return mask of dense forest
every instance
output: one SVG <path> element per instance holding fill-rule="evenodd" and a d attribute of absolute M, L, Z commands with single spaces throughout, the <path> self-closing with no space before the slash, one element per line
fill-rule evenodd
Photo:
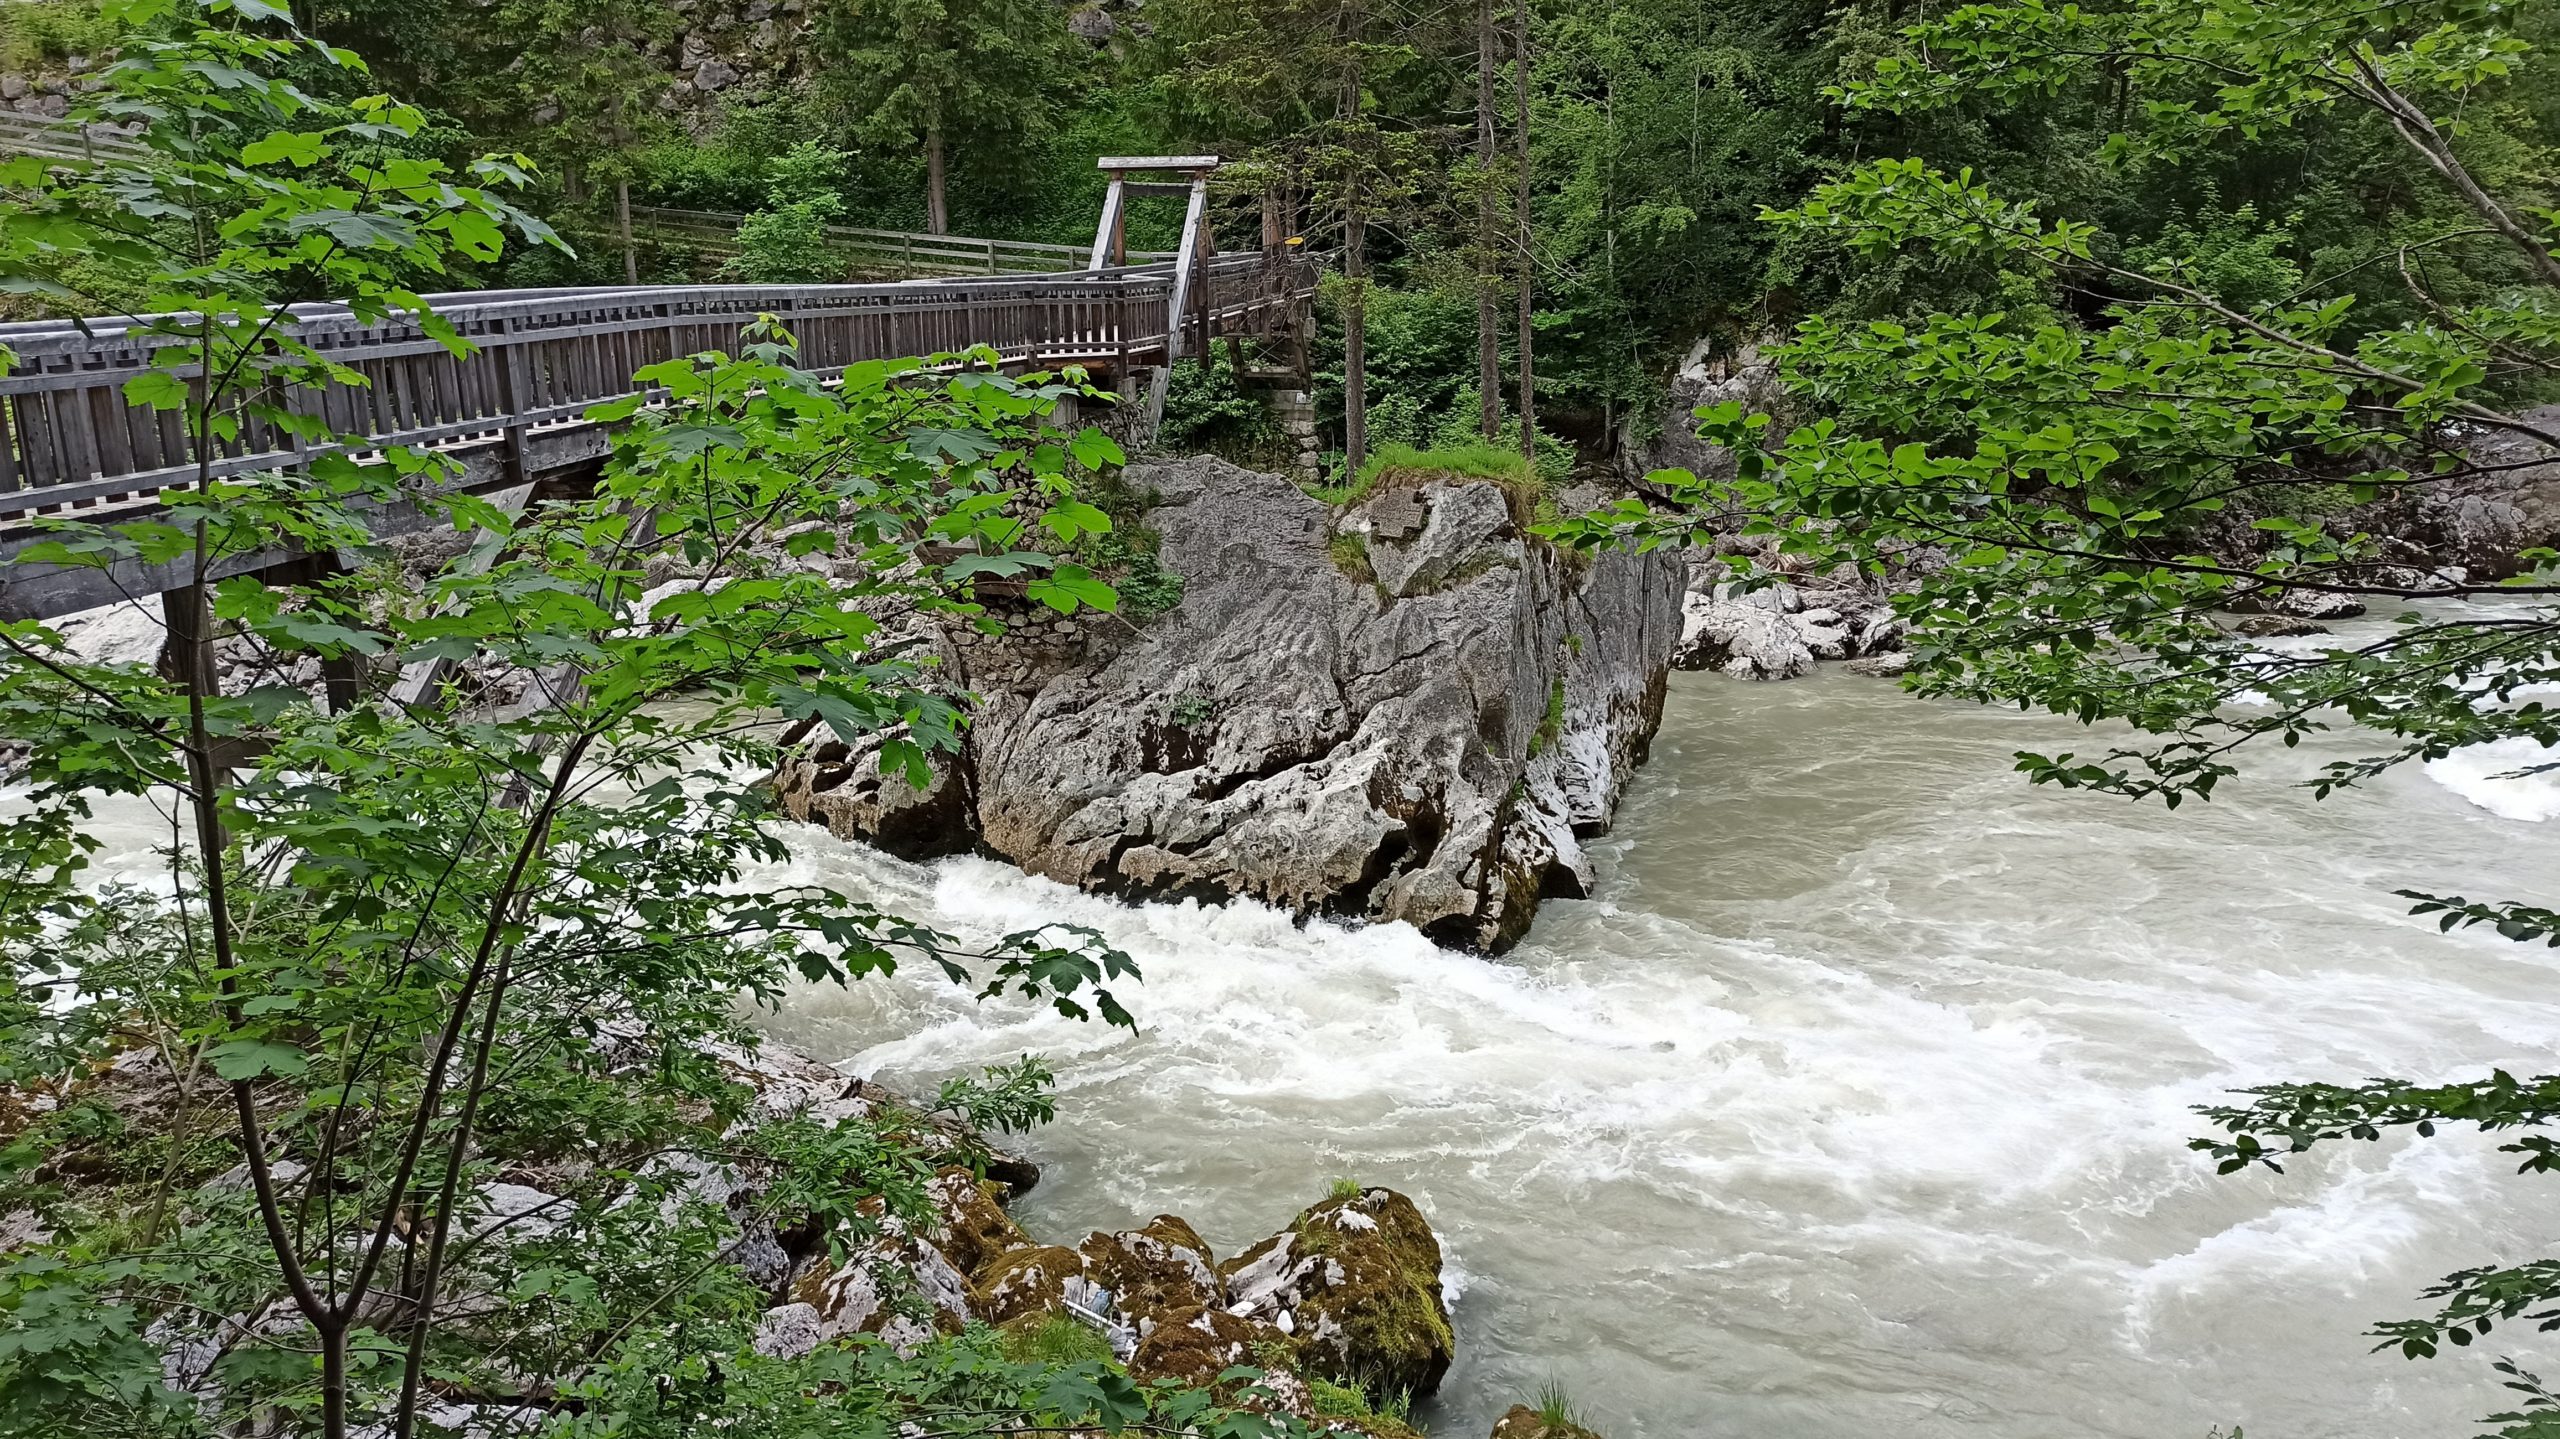
<path fill-rule="evenodd" d="M 2412 243 L 2439 257 L 2429 293 L 2458 307 L 2494 292 L 2454 240 L 2462 206 L 2374 113 L 2325 109 L 2276 126 L 2226 128 L 2173 154 L 2127 155 L 2108 141 L 2151 98 L 2121 74 L 2063 77 L 1909 114 L 1843 103 L 1841 90 L 1907 47 L 1908 7 L 1583 0 L 1534 7 L 1169 0 L 1126 11 L 1024 0 L 951 0 L 928 6 L 834 0 L 673 8 L 607 0 L 296 5 L 314 35 L 365 55 L 380 83 L 423 107 L 421 142 L 448 160 L 493 149 L 520 151 L 540 166 L 532 207 L 576 238 L 576 256 L 541 250 L 471 276 L 482 284 L 609 283 L 625 268 L 616 203 L 739 213 L 785 206 L 796 220 L 1066 243 L 1089 242 L 1102 191 L 1093 160 L 1113 154 L 1218 153 L 1230 163 L 1218 219 L 1231 247 L 1258 237 L 1262 194 L 1278 190 L 1311 247 L 1342 256 L 1356 219 L 1369 275 L 1362 297 L 1371 443 L 1423 443 L 1478 427 L 1479 304 L 1497 292 L 1503 388 L 1516 393 L 1518 280 L 1529 275 L 1540 424 L 1595 458 L 1660 427 L 1663 380 L 1700 338 L 1727 353 L 1815 314 L 1859 320 L 2002 311 L 2016 324 L 2097 314 L 2108 294 L 1976 260 L 1857 252 L 1827 235 L 1759 223 L 1859 160 L 1892 156 L 1969 169 L 2003 196 L 2092 226 L 2098 251 L 2139 267 L 2176 263 L 2234 302 L 2358 294 L 2351 327 L 2386 330 L 2421 313 L 2408 288 L 2374 283 L 2376 260 Z M 2492 185 L 2547 184 L 2560 97 L 2537 83 L 2495 87 L 2462 111 L 2462 141 Z M 19 68 L 106 49 L 111 37 L 79 0 L 12 4 L 0 40 Z M 779 228 L 753 279 L 832 278 L 829 261 Z M 702 278 L 718 262 L 648 242 L 644 225 L 631 273 L 643 280 Z M 1329 296 L 1326 424 L 1341 447 L 1341 287 Z M 1170 245 L 1179 206 L 1162 201 L 1135 214 L 1140 247 Z M 2523 6 L 2517 34 L 2540 41 L 2554 17 Z M 1213 393 L 1201 395 L 1199 424 L 1222 423 Z"/>
<path fill-rule="evenodd" d="M 1440 1243 L 1412 1198 L 1355 1177 L 1224 1265 L 1183 1219 L 1047 1246 L 1003 1210 L 1038 1174 L 996 1139 L 1054 1118 L 1058 1077 L 1032 1055 L 905 1097 L 758 1051 L 758 1009 L 914 969 L 1039 1016 L 1135 1032 L 1137 963 L 1103 928 L 1069 922 L 961 935 L 805 881 L 774 809 L 891 784 L 983 810 L 999 724 L 1050 718 L 1049 755 L 1106 730 L 1179 827 L 1242 794 L 1392 810 L 1311 916 L 1392 922 L 1457 811 L 1413 796 L 1466 796 L 1474 909 L 1421 938 L 1498 952 L 1542 898 L 1587 896 L 1585 857 L 1661 717 L 1674 650 L 1734 678 L 1796 674 L 1857 641 L 1916 697 L 2075 720 L 2102 751 L 2015 750 L 2025 781 L 2178 808 L 2272 752 L 2353 737 L 2303 782 L 2320 799 L 2469 750 L 2535 778 L 2560 740 L 2560 531 L 2544 498 L 2560 414 L 2560 7 L 2475 0 L 1747 5 L 1684 0 L 9 0 L 0 11 L 0 97 L 13 124 L 91 123 L 79 144 L 0 157 L 0 289 L 38 390 L 101 328 L 149 342 L 103 411 L 172 435 L 187 472 L 99 507 L 10 509 L 0 587 L 0 947 L 0 1435 L 1171 1435 L 1407 1438 L 1457 1346 Z M 985 348 L 819 369 L 770 314 L 573 417 L 595 438 L 573 484 L 468 485 L 450 449 L 377 440 L 301 397 L 365 386 L 314 321 L 408 325 L 419 357 L 474 352 L 427 296 L 453 291 L 852 279 L 828 226 L 1085 245 L 1111 156 L 1215 154 L 1222 247 L 1296 249 L 1321 269 L 1314 395 L 1330 474 L 1157 470 L 1205 525 L 1215 479 L 1287 523 L 1173 540 L 1088 375 L 1010 372 Z M 2202 1169 L 2278 1173 L 2294 1154 L 2476 1129 L 2528 1174 L 2559 1168 L 2560 1077 L 2274 1075 L 2196 1118 Z M 1347 709 L 1305 697 L 1261 578 L 1171 568 L 1177 540 L 1205 556 L 1288 550 L 1328 643 L 1395 645 L 1397 622 L 1519 641 L 1481 708 L 1379 705 L 1377 730 L 1451 736 L 1432 759 L 1338 783 L 1312 734 Z M 2368 1337 L 2413 1360 L 2553 1321 L 2560 1262 L 2506 1255 L 2451 1275 Z M 1276 421 L 1224 361 L 1184 369 L 1151 450 L 1281 467 Z M 1059 842 L 1110 867 L 1142 848 L 1164 885 L 1084 884 L 1125 900 L 1277 898 L 1184 877 L 1215 836 L 1131 832 Z M 2431 926 L 2560 947 L 2560 913 L 2525 896 L 2397 890 Z M 150 587 L 133 637 L 20 597 L 65 574 Z M 1226 643 L 1228 659 L 1092 686 L 1086 651 L 1146 656 L 1165 634 Z M 2502 1435 L 2560 1435 L 2560 1395 L 2506 1357 Z M 1503 1416 L 1500 1439 L 1589 1439 L 1558 1388 Z M 1465 688 L 1426 644 L 1354 677 Z M 99 879 L 109 814 L 148 833 L 147 862 Z M 1139 249 L 1175 243 L 1176 201 L 1151 196 L 1129 222 Z M 1003 853 L 986 818 L 918 858 Z M 1694 468 L 1646 465 L 1664 433 L 1707 441 Z M 2355 639 L 2315 639 L 2371 606 L 2407 616 Z M 1420 556 L 1468 505 L 1473 538 Z M 1075 787 L 1030 770 L 1028 808 Z"/>

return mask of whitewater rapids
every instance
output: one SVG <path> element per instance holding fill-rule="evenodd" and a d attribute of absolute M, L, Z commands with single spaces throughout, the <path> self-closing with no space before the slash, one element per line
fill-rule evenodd
<path fill-rule="evenodd" d="M 2501 1403 L 2486 1357 L 2559 1360 L 2524 1327 L 2431 1363 L 2367 1354 L 2369 1322 L 2423 1312 L 2418 1288 L 2454 1267 L 2544 1255 L 2560 1232 L 2549 1189 L 2476 1137 L 2354 1146 L 2264 1173 L 2218 1179 L 2185 1142 L 2204 1129 L 2189 1107 L 2270 1080 L 2549 1071 L 2560 1037 L 2553 952 L 2409 919 L 2395 887 L 2545 901 L 2560 885 L 2553 777 L 2501 778 L 2526 756 L 2467 756 L 2318 803 L 2289 783 L 2352 747 L 2317 743 L 2179 813 L 2033 788 L 2010 770 L 2013 750 L 2102 747 L 2065 721 L 1908 699 L 1889 685 L 1830 672 L 1781 686 L 1679 675 L 1654 757 L 1607 842 L 1595 899 L 1550 905 L 1521 949 L 1496 961 L 1438 951 L 1405 927 L 1300 926 L 1256 905 L 1121 907 L 976 859 L 918 868 L 805 829 L 784 872 L 977 935 L 1062 919 L 1097 926 L 1144 964 L 1135 1036 L 1002 1001 L 979 1005 L 924 972 L 794 996 L 770 1029 L 858 1072 L 917 1082 L 1039 1050 L 1062 1074 L 1061 1119 L 1026 1143 L 1049 1170 L 1023 1217 L 1050 1240 L 1179 1212 L 1225 1253 L 1273 1230 L 1339 1175 L 1412 1193 L 1443 1233 L 1454 1264 L 1460 1359 L 1426 1422 L 1467 1439 L 1543 1381 L 1561 1382 L 1606 1434 L 1872 1439 L 1879 1435 L 2204 1437 L 2214 1427 L 2326 1439 L 2454 1434 Z"/>

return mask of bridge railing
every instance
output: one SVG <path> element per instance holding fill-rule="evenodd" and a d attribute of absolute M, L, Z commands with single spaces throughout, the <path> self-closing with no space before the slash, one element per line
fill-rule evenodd
<path fill-rule="evenodd" d="M 1055 273 L 1082 269 L 1088 256 L 1086 246 L 928 234 L 828 224 L 819 232 L 849 263 L 866 270 L 921 277 Z M 737 230 L 747 217 L 734 213 L 633 205 L 634 233 L 660 242 L 675 241 L 711 254 L 735 253 Z M 1142 265 L 1173 260 L 1171 252 L 1131 251 L 1130 260 Z"/>
<path fill-rule="evenodd" d="M 799 337 L 803 364 L 828 373 L 857 362 L 992 346 L 1009 366 L 1047 369 L 1077 363 L 1123 375 L 1166 354 L 1173 270 L 1163 265 L 1046 276 L 823 286 L 706 286 L 459 293 L 429 297 L 434 309 L 477 348 L 457 358 L 407 320 L 367 325 L 337 307 L 306 307 L 295 319 L 298 336 L 367 380 L 293 392 L 293 407 L 376 447 L 494 440 L 506 445 L 520 474 L 527 431 L 578 421 L 592 404 L 632 392 L 635 371 L 666 358 L 736 346 L 740 328 L 760 314 L 773 313 Z M 22 523 L 29 515 L 130 504 L 194 480 L 197 463 L 177 414 L 127 405 L 122 386 L 150 366 L 161 337 L 97 321 L 0 325 L 0 342 L 17 354 L 17 368 L 0 380 L 0 526 Z M 1217 334 L 1264 328 L 1274 307 L 1299 303 L 1314 288 L 1314 264 L 1303 256 L 1243 254 L 1212 259 L 1181 322 Z M 310 453 L 289 436 L 254 421 L 210 458 L 216 475 L 289 467 Z"/>

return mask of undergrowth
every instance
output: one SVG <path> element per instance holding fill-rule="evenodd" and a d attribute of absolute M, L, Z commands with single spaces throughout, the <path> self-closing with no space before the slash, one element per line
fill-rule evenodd
<path fill-rule="evenodd" d="M 1360 1388 L 1312 1378 L 1308 1380 L 1312 1407 L 1318 1418 L 1348 1420 L 1378 1439 L 1422 1439 L 1421 1433 L 1411 1422 L 1411 1396 L 1401 1391 L 1375 1402 Z"/>
<path fill-rule="evenodd" d="M 1547 487 L 1523 455 L 1480 441 L 1424 449 L 1399 443 L 1384 444 L 1371 454 L 1348 484 L 1308 489 L 1313 497 L 1336 506 L 1354 505 L 1386 486 L 1448 476 L 1491 480 L 1533 504 L 1545 495 Z"/>
<path fill-rule="evenodd" d="M 1161 537 L 1142 521 L 1157 497 L 1128 485 L 1123 472 L 1114 471 L 1086 478 L 1079 486 L 1079 496 L 1104 511 L 1113 523 L 1108 533 L 1086 535 L 1076 543 L 1074 555 L 1113 586 L 1127 615 L 1143 618 L 1164 614 L 1179 605 L 1183 591 L 1183 577 L 1163 567 L 1159 557 Z"/>
<path fill-rule="evenodd" d="M 1108 1340 L 1091 1326 L 1054 1309 L 1000 1328 L 1001 1345 L 1007 1357 L 1018 1364 L 1057 1365 L 1112 1361 L 1115 1357 Z"/>
<path fill-rule="evenodd" d="M 107 18 L 93 0 L 17 0 L 0 5 L 0 71 L 23 73 L 56 68 L 74 54 L 96 61 L 115 47 L 123 26 Z"/>

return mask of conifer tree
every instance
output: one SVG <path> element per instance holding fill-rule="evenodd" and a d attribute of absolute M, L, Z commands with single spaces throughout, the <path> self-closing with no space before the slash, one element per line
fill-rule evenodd
<path fill-rule="evenodd" d="M 954 147 L 1021 145 L 1043 126 L 1055 109 L 1054 88 L 1076 61 L 1060 8 L 1051 0 L 830 0 L 817 17 L 821 93 L 844 111 L 858 136 L 919 144 L 925 165 L 927 230 L 938 235 L 949 231 L 947 168 Z"/>

